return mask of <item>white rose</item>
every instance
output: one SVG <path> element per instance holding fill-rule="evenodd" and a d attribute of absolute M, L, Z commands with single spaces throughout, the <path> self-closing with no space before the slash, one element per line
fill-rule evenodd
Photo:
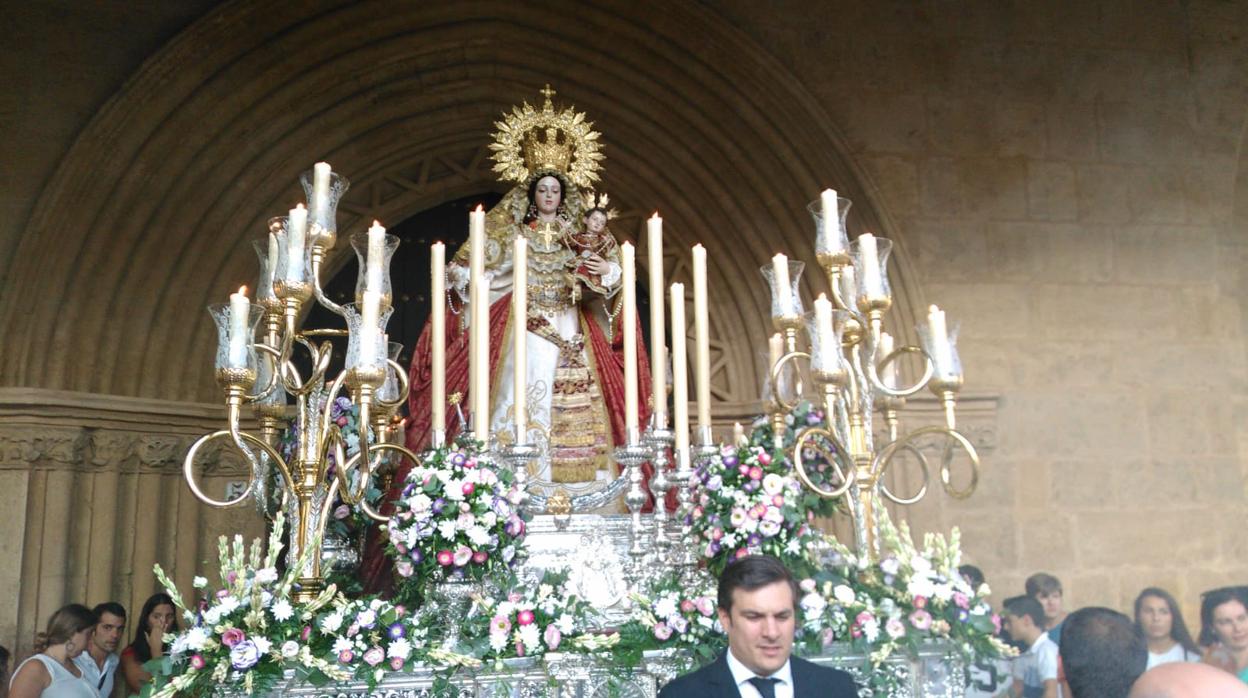
<path fill-rule="evenodd" d="M 278 579 L 278 574 L 276 569 L 271 567 L 266 567 L 256 571 L 255 576 L 255 580 L 257 583 L 266 584 L 274 582 Z"/>
<path fill-rule="evenodd" d="M 844 584 L 835 586 L 833 593 L 837 601 L 843 605 L 849 605 L 855 602 L 856 596 L 853 590 L 848 586 Z"/>
<path fill-rule="evenodd" d="M 207 587 L 207 579 L 198 575 L 193 578 L 193 588 L 200 589 Z"/>
<path fill-rule="evenodd" d="M 280 651 L 282 656 L 288 659 L 296 657 L 299 653 L 299 647 L 298 643 L 292 640 L 284 642 Z"/>

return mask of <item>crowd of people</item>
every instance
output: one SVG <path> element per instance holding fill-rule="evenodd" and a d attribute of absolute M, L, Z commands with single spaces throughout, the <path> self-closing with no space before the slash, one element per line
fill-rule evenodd
<path fill-rule="evenodd" d="M 978 695 L 1034 698 L 1156 698 L 1192 696 L 1248 696 L 1248 586 L 1225 587 L 1202 593 L 1199 638 L 1194 641 L 1175 597 L 1166 590 L 1148 586 L 1136 596 L 1131 617 L 1110 608 L 1086 607 L 1069 614 L 1065 611 L 1062 584 L 1053 574 L 1037 573 L 1026 580 L 1024 594 L 1005 599 L 1002 608 L 1002 635 L 1020 651 L 1006 671 L 990 663 L 975 667 L 980 683 L 971 682 Z M 985 581 L 979 569 L 968 565 L 959 571 L 976 588 Z"/>
<path fill-rule="evenodd" d="M 1005 599 L 1002 610 L 1002 637 L 1020 650 L 1006 668 L 990 662 L 971 667 L 969 695 L 1014 698 L 1248 698 L 1248 587 L 1222 587 L 1202 594 L 1199 637 L 1194 641 L 1174 596 L 1162 588 L 1150 587 L 1138 593 L 1131 617 L 1107 607 L 1087 607 L 1067 614 L 1060 580 L 1043 572 L 1027 579 L 1025 593 Z M 848 675 L 790 657 L 797 613 L 797 583 L 777 559 L 752 555 L 727 567 L 719 582 L 719 618 L 729 639 L 729 649 L 714 663 L 670 683 L 660 694 L 665 698 L 742 695 L 748 698 L 793 698 L 818 695 L 850 698 L 858 694 Z M 144 602 L 130 644 L 118 653 L 127 627 L 127 611 L 117 602 L 100 603 L 92 609 L 74 603 L 57 610 L 36 639 L 34 653 L 9 674 L 9 651 L 0 646 L 0 694 L 7 685 L 10 698 L 98 698 L 137 694 L 150 677 L 143 664 L 168 652 L 164 636 L 179 629 L 174 604 L 168 594 L 157 593 Z M 984 584 L 983 572 L 968 564 L 958 570 L 975 589 Z"/>
<path fill-rule="evenodd" d="M 127 625 L 127 614 L 123 605 L 112 601 L 101 603 L 92 608 L 79 604 L 69 604 L 56 611 L 49 620 L 46 629 L 35 637 L 34 653 L 9 673 L 10 652 L 0 646 L 0 696 L 7 689 L 7 698 L 109 698 L 114 695 L 136 695 L 151 678 L 143 665 L 152 659 L 163 655 L 169 647 L 162 641 L 166 633 L 179 630 L 173 601 L 168 594 L 158 593 L 150 597 L 142 607 L 132 641 L 120 651 Z"/>

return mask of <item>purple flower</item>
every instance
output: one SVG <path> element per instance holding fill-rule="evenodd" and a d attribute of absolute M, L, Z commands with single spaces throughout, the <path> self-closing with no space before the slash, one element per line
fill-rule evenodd
<path fill-rule="evenodd" d="M 525 531 L 525 523 L 519 516 L 513 515 L 507 519 L 504 529 L 505 531 L 511 537 L 518 537 L 523 535 Z"/>
<path fill-rule="evenodd" d="M 400 622 L 396 622 L 388 626 L 387 633 L 391 639 L 397 639 L 405 637 L 406 631 L 404 624 Z"/>
<path fill-rule="evenodd" d="M 402 492 L 402 497 L 405 498 L 410 497 L 415 491 L 417 485 L 413 482 L 409 482 L 405 487 Z"/>
<path fill-rule="evenodd" d="M 422 551 L 418 548 L 414 548 L 409 551 L 408 555 L 412 562 L 416 564 L 423 562 L 424 556 Z"/>
<path fill-rule="evenodd" d="M 750 546 L 756 546 L 760 544 L 762 540 L 762 538 L 759 534 L 755 533 L 750 535 L 747 540 L 747 544 Z"/>
<path fill-rule="evenodd" d="M 718 491 L 722 487 L 723 481 L 722 476 L 718 475 L 710 477 L 706 484 L 706 488 L 710 491 Z"/>
<path fill-rule="evenodd" d="M 738 457 L 734 454 L 729 454 L 731 455 L 723 456 L 722 461 L 724 466 L 730 468 L 736 467 L 739 463 Z"/>
<path fill-rule="evenodd" d="M 349 410 L 352 406 L 351 400 L 345 396 L 340 396 L 335 399 L 335 404 L 338 409 L 343 410 Z"/>
<path fill-rule="evenodd" d="M 964 623 L 968 622 L 970 617 L 969 612 L 965 609 L 958 609 L 956 616 L 959 622 Z"/>
<path fill-rule="evenodd" d="M 452 464 L 457 467 L 462 467 L 467 460 L 466 456 L 462 453 L 457 452 L 452 454 L 450 459 Z"/>
<path fill-rule="evenodd" d="M 822 420 L 821 416 L 814 411 L 812 411 L 807 413 L 806 418 L 806 424 L 812 426 L 820 424 Z"/>
<path fill-rule="evenodd" d="M 232 647 L 230 651 L 230 658 L 231 664 L 235 669 L 242 670 L 248 669 L 256 665 L 260 658 L 260 652 L 256 645 L 250 640 L 243 640 Z"/>
<path fill-rule="evenodd" d="M 334 517 L 339 520 L 345 519 L 351 514 L 351 510 L 349 506 L 345 504 L 340 504 L 334 511 Z"/>
<path fill-rule="evenodd" d="M 432 512 L 435 514 L 440 514 L 444 509 L 446 505 L 446 500 L 441 497 L 437 497 L 433 502 L 431 506 Z"/>

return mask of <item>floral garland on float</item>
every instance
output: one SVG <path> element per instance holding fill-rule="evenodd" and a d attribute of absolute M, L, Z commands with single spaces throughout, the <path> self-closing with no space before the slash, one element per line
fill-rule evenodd
<path fill-rule="evenodd" d="M 504 583 L 521 552 L 527 526 L 519 505 L 522 495 L 511 469 L 495 465 L 475 442 L 461 441 L 457 444 L 431 450 L 409 471 L 385 529 L 388 553 L 393 561 L 396 578 L 395 599 L 413 604 L 422 602 L 430 586 L 443 582 L 496 580 Z"/>

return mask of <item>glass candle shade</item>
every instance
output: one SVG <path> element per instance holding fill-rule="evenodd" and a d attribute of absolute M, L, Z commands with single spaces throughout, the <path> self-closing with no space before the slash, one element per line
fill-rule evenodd
<path fill-rule="evenodd" d="M 887 262 L 893 243 L 887 239 L 872 236 L 864 241 L 865 236 L 861 236 L 850 243 L 850 253 L 856 281 L 856 302 L 859 310 L 865 313 L 873 309 L 885 310 L 891 305 L 891 289 L 887 268 Z"/>
<path fill-rule="evenodd" d="M 350 185 L 349 180 L 336 172 L 329 172 L 328 185 L 323 191 L 317 192 L 315 167 L 303 172 L 300 176 L 300 181 L 309 205 L 308 230 L 308 246 L 317 245 L 327 250 L 336 245 L 337 233 L 336 215 L 338 204 Z"/>
<path fill-rule="evenodd" d="M 348 327 L 349 334 L 345 365 L 348 370 L 357 370 L 370 373 L 375 373 L 380 377 L 387 367 L 385 360 L 387 349 L 384 330 L 392 311 L 390 307 L 381 306 L 377 314 L 376 323 L 366 327 L 364 315 L 363 303 L 350 303 L 343 306 L 344 314 Z"/>
<path fill-rule="evenodd" d="M 815 312 L 807 313 L 804 318 L 809 340 L 811 360 L 810 365 L 814 372 L 842 376 L 846 373 L 848 367 L 842 349 L 842 341 L 846 323 L 850 318 L 850 312 L 842 310 L 832 310 L 831 315 L 831 336 L 825 338 L 819 330 Z"/>
<path fill-rule="evenodd" d="M 917 329 L 922 347 L 931 359 L 933 366 L 932 382 L 951 383 L 960 383 L 964 377 L 957 349 L 957 339 L 960 323 L 955 322 L 950 325 L 947 334 L 944 338 L 934 336 L 929 325 L 925 323 L 918 324 Z"/>
<path fill-rule="evenodd" d="M 776 284 L 774 265 L 770 263 L 759 268 L 767 282 L 771 299 L 771 315 L 773 319 L 784 317 L 794 318 L 802 315 L 804 311 L 799 291 L 801 275 L 804 269 L 804 262 L 788 259 L 788 265 L 791 305 L 787 310 L 782 308 L 779 290 Z"/>
<path fill-rule="evenodd" d="M 311 245 L 305 244 L 292 255 L 292 239 L 288 216 L 281 216 L 270 219 L 270 230 L 277 239 L 277 260 L 273 268 L 273 291 L 276 296 L 283 299 L 291 297 L 306 300 L 311 294 Z"/>
<path fill-rule="evenodd" d="M 263 315 L 263 309 L 255 304 L 248 304 L 246 317 L 237 322 L 234 317 L 231 303 L 209 304 L 208 309 L 217 327 L 218 343 L 214 366 L 219 371 L 250 371 L 254 377 L 257 367 L 257 354 L 253 346 L 256 329 Z"/>
<path fill-rule="evenodd" d="M 397 376 L 393 367 L 387 366 L 386 377 L 385 381 L 382 386 L 378 391 L 377 395 L 380 400 L 392 403 L 399 399 L 400 385 L 399 377 Z M 402 343 L 394 342 L 387 342 L 387 356 L 392 361 L 397 361 L 403 347 Z"/>
<path fill-rule="evenodd" d="M 364 291 L 374 291 L 381 295 L 383 307 L 391 307 L 393 299 L 390 269 L 391 260 L 400 242 L 397 236 L 385 234 L 381 245 L 370 246 L 369 235 L 366 231 L 350 236 L 350 242 L 357 256 L 359 270 L 355 292 L 355 303 L 362 303 Z M 369 266 L 370 256 L 374 253 L 379 253 L 380 260 Z"/>
<path fill-rule="evenodd" d="M 257 304 L 265 308 L 280 307 L 280 302 L 273 291 L 274 274 L 278 260 L 279 253 L 276 235 L 269 236 L 267 233 L 264 237 L 253 241 L 253 246 L 257 254 L 259 265 L 259 276 L 255 294 Z"/>
<path fill-rule="evenodd" d="M 833 263 L 844 264 L 848 262 L 848 249 L 849 243 L 846 225 L 847 216 L 852 203 L 849 199 L 838 196 L 836 220 L 832 226 L 825 226 L 822 199 L 816 199 L 808 204 L 807 208 L 814 220 L 816 229 L 815 252 L 821 264 Z"/>

